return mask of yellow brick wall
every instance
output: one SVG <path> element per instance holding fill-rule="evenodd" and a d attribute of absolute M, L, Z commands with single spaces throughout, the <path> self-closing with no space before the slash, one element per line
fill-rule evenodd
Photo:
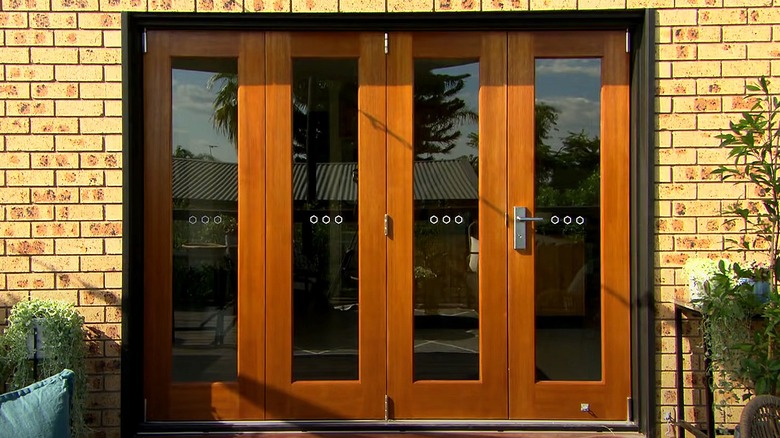
<path fill-rule="evenodd" d="M 719 216 L 723 204 L 747 194 L 745 187 L 724 185 L 707 173 L 726 158 L 713 136 L 749 104 L 741 98 L 746 82 L 758 75 L 772 75 L 780 86 L 780 0 L 215 0 L 0 0 L 0 237 L 0 308 L 31 297 L 57 298 L 78 304 L 90 327 L 90 424 L 102 437 L 118 436 L 122 209 L 120 11 L 299 12 L 357 12 L 464 11 L 658 8 L 656 46 L 656 188 L 655 287 L 657 307 L 659 419 L 675 405 L 672 302 L 687 293 L 680 267 L 689 256 L 723 253 L 725 229 Z M 699 378 L 700 360 L 686 361 L 685 385 L 690 386 Z M 686 404 L 700 401 L 700 394 L 686 390 Z M 686 324 L 686 332 L 695 333 L 695 324 Z"/>

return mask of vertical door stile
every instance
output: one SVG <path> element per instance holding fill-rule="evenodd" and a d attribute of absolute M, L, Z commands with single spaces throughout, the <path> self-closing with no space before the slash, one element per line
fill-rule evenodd
<path fill-rule="evenodd" d="M 243 225 L 238 230 L 238 287 L 238 376 L 240 396 L 239 414 L 241 418 L 263 419 L 264 414 L 265 318 L 265 260 L 266 218 L 265 205 L 266 187 L 265 174 L 266 164 L 265 129 L 266 125 L 265 98 L 265 34 L 254 32 L 241 33 L 238 73 L 238 222 Z"/>
<path fill-rule="evenodd" d="M 534 133 L 534 78 L 533 33 L 510 33 L 508 47 L 509 51 L 508 74 L 508 116 L 507 147 L 508 179 L 507 208 L 511 215 L 513 206 L 525 206 L 531 209 L 529 215 L 533 217 L 535 148 Z M 532 391 L 518 390 L 520 382 L 533 382 L 535 378 L 535 367 L 532 359 L 535 346 L 533 333 L 534 329 L 534 225 L 528 225 L 526 251 L 510 250 L 508 262 L 508 327 L 510 340 L 509 347 L 510 418 L 533 418 L 530 410 L 533 403 Z M 506 246 L 513 248 L 513 233 L 508 232 Z M 514 226 L 516 218 L 509 216 L 510 227 Z"/>

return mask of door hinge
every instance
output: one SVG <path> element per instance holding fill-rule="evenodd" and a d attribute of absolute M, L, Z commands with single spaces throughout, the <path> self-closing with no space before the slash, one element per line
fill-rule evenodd
<path fill-rule="evenodd" d="M 389 236 L 390 232 L 390 218 L 389 214 L 385 214 L 384 217 L 384 234 L 385 236 Z"/>
<path fill-rule="evenodd" d="M 626 37 L 625 44 L 626 42 L 625 49 L 626 53 L 630 53 L 630 37 L 631 39 L 630 32 L 628 31 L 626 31 Z"/>
<path fill-rule="evenodd" d="M 146 30 L 144 30 L 141 36 L 142 53 L 147 53 L 147 34 Z"/>
<path fill-rule="evenodd" d="M 389 395 L 385 394 L 384 399 L 384 419 L 385 421 L 389 421 L 391 416 L 391 405 L 392 401 Z"/>
<path fill-rule="evenodd" d="M 143 403 L 143 421 L 146 422 L 147 420 L 147 400 L 145 397 Z"/>
<path fill-rule="evenodd" d="M 389 54 L 389 35 L 386 31 L 384 34 L 384 52 L 385 54 Z"/>
<path fill-rule="evenodd" d="M 632 397 L 627 397 L 627 421 L 632 422 L 633 420 L 633 401 Z"/>

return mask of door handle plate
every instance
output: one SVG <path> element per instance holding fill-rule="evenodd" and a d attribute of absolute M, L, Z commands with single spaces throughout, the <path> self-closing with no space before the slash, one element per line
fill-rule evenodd
<path fill-rule="evenodd" d="M 545 219 L 538 217 L 528 217 L 528 208 L 515 206 L 513 209 L 514 237 L 514 249 L 519 250 L 523 250 L 527 249 L 527 222 L 540 222 Z"/>

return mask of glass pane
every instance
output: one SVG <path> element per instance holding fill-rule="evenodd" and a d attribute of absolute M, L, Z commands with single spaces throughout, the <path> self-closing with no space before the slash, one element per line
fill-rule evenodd
<path fill-rule="evenodd" d="M 357 152 L 357 59 L 298 59 L 293 61 L 293 157 L 294 237 L 293 273 L 294 277 L 293 304 L 293 380 L 358 380 L 358 324 L 359 306 L 358 293 Z"/>
<path fill-rule="evenodd" d="M 180 58 L 172 62 L 173 246 L 173 356 L 172 380 L 176 382 L 236 380 L 237 375 L 236 335 L 237 259 L 237 61 L 232 59 Z"/>
<path fill-rule="evenodd" d="M 536 363 L 538 380 L 601 380 L 601 372 L 600 201 L 600 113 L 601 67 L 599 59 L 537 59 L 536 64 L 536 105 L 535 109 L 536 141 L 536 187 L 535 214 L 547 220 L 533 226 L 535 230 Z"/>
<path fill-rule="evenodd" d="M 444 60 L 416 59 L 414 66 L 414 229 L 413 264 L 414 286 L 414 380 L 479 380 L 479 367 L 478 214 L 478 115 L 479 63 L 475 60 Z"/>

